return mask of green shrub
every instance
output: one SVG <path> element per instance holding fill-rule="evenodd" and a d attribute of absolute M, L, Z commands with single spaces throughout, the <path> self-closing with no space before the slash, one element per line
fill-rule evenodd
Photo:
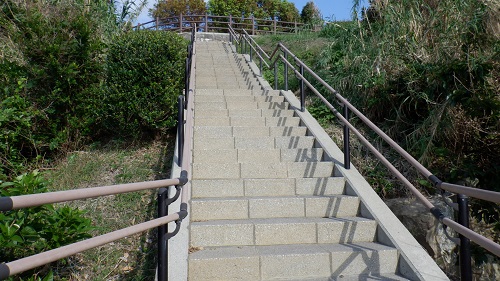
<path fill-rule="evenodd" d="M 176 122 L 176 109 L 177 98 L 182 92 L 184 81 L 184 73 L 187 42 L 177 34 L 166 32 L 160 32 L 143 30 L 124 34 L 118 37 L 110 47 L 107 59 L 106 94 L 102 99 L 101 113 L 105 128 L 111 133 L 135 137 L 139 136 L 141 132 L 148 131 L 157 132 L 175 126 Z"/>
<path fill-rule="evenodd" d="M 16 117 L 0 125 L 3 129 L 9 126 L 9 136 L 4 138 L 2 150 L 2 163 L 11 162 L 3 171 L 10 176 L 23 172 L 14 167 L 20 164 L 17 158 L 32 158 L 45 155 L 59 149 L 73 148 L 83 139 L 93 137 L 96 121 L 95 109 L 100 100 L 99 87 L 104 75 L 104 63 L 105 39 L 109 30 L 106 26 L 108 17 L 106 3 L 103 7 L 101 1 L 86 5 L 87 1 L 80 0 L 62 1 L 19 1 L 7 0 L 0 3 L 0 50 L 2 54 L 0 58 L 0 100 L 2 100 L 2 115 L 6 116 L 15 112 Z M 6 151 L 10 155 L 12 159 L 5 159 Z"/>
<path fill-rule="evenodd" d="M 90 237 L 89 233 L 92 229 L 90 220 L 84 217 L 84 212 L 77 209 L 73 209 L 67 206 L 59 207 L 54 207 L 51 205 L 44 205 L 38 207 L 28 208 L 0 213 L 0 242 L 3 246 L 0 256 L 0 260 L 5 261 L 10 261 L 52 249 L 78 241 Z M 16 177 L 13 182 L 0 182 L 0 196 L 15 196 L 27 194 L 42 193 L 47 191 L 46 187 L 47 183 L 37 171 Z"/>

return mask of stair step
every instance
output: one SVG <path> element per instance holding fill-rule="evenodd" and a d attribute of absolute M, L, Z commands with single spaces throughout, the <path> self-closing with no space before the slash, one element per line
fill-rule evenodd
<path fill-rule="evenodd" d="M 311 148 L 315 146 L 315 139 L 311 136 L 273 136 L 271 137 L 255 137 L 251 138 L 239 137 L 197 138 L 194 141 L 193 150 L 219 149 L 272 149 L 276 148 L 283 149 Z"/>
<path fill-rule="evenodd" d="M 290 162 L 286 163 L 220 163 L 216 164 L 210 163 L 193 163 L 193 179 L 231 179 L 246 178 L 267 179 L 300 178 L 307 178 L 330 177 L 334 174 L 334 163 L 330 162 Z"/>
<path fill-rule="evenodd" d="M 327 161 L 328 159 L 323 159 L 323 149 L 319 148 L 303 148 L 299 149 L 225 149 L 193 150 L 193 163 L 208 163 L 216 165 L 222 163 L 234 164 L 239 163 L 259 163 L 266 162 L 270 163 L 285 162 L 314 162 Z"/>
<path fill-rule="evenodd" d="M 253 126 L 299 126 L 300 122 L 300 117 L 212 117 L 210 118 L 196 118 L 194 122 L 196 126 Z"/>
<path fill-rule="evenodd" d="M 365 242 L 347 244 L 309 244 L 287 245 L 223 247 L 215 248 L 208 247 L 189 255 L 189 280 L 305 280 L 315 278 L 324 278 L 334 276 L 375 273 L 394 273 L 396 269 L 398 254 L 396 249 L 375 243 Z"/>
<path fill-rule="evenodd" d="M 208 110 L 207 109 L 203 110 L 195 110 L 195 118 L 203 118 L 226 117 L 294 117 L 296 113 L 292 110 L 268 109 L 234 109 L 230 110 L 226 109 Z"/>
<path fill-rule="evenodd" d="M 254 218 L 274 218 L 307 217 L 353 217 L 358 214 L 359 204 L 359 198 L 354 196 L 342 195 L 335 195 L 333 196 L 300 196 L 278 197 L 247 197 L 208 198 L 192 199 L 191 219 L 193 222 L 211 220 L 236 220 Z"/>
<path fill-rule="evenodd" d="M 253 138 L 257 137 L 296 136 L 305 136 L 307 133 L 307 127 L 280 126 L 272 127 L 256 126 L 195 126 L 194 129 L 194 134 L 195 138 L 200 137 L 200 138 L 243 137 Z"/>
<path fill-rule="evenodd" d="M 195 102 L 195 107 L 197 110 L 210 109 L 214 110 L 221 109 L 289 109 L 289 102 L 250 102 L 252 103 L 245 102 L 241 102 L 237 101 L 235 102 Z"/>
<path fill-rule="evenodd" d="M 333 281 L 357 281 L 361 280 L 366 281 L 378 281 L 382 280 L 391 281 L 410 281 L 410 280 L 393 273 L 376 273 L 375 274 L 371 274 L 349 275 L 345 275 L 335 276 L 328 279 L 326 280 Z"/>
<path fill-rule="evenodd" d="M 241 89 L 237 90 L 221 89 L 205 89 L 199 88 L 195 89 L 195 96 L 209 95 L 213 95 L 236 96 L 248 95 L 263 96 L 279 96 L 281 91 L 275 90 L 264 91 L 260 90 L 247 90 Z M 198 108 L 195 109 L 198 110 Z"/>
<path fill-rule="evenodd" d="M 345 187 L 345 179 L 342 177 L 329 177 L 325 178 L 306 178 L 284 179 L 246 179 L 192 180 L 192 198 L 219 198 L 223 197 L 264 196 L 274 197 L 279 196 L 310 196 L 314 195 L 319 196 L 340 195 L 344 193 Z"/>
<path fill-rule="evenodd" d="M 333 243 L 374 242 L 377 223 L 373 220 L 357 217 L 347 217 L 345 218 L 283 218 L 261 219 L 237 220 L 219 220 L 203 222 L 193 222 L 191 225 L 191 247 L 226 246 L 267 245 L 302 244 Z"/>
<path fill-rule="evenodd" d="M 258 96 L 254 95 L 236 96 L 213 95 L 201 95 L 199 96 L 195 96 L 195 102 L 249 102 L 247 103 L 256 102 L 283 102 L 285 101 L 283 96 Z"/>

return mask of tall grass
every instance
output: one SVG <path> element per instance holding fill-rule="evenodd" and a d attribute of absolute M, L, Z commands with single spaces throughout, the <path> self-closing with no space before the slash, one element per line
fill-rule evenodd
<path fill-rule="evenodd" d="M 318 64 L 323 70 L 323 76 L 351 100 L 361 107 L 366 114 L 385 129 L 396 139 L 407 147 L 412 154 L 428 165 L 444 179 L 454 182 L 473 183 L 478 187 L 500 191 L 500 167 L 496 159 L 500 159 L 500 100 L 498 92 L 500 85 L 499 43 L 498 34 L 491 31 L 494 7 L 481 1 L 469 0 L 459 1 L 404 0 L 400 1 L 374 1 L 371 7 L 365 11 L 363 21 L 341 25 L 333 24 L 323 30 L 322 35 L 333 41 L 319 58 Z"/>

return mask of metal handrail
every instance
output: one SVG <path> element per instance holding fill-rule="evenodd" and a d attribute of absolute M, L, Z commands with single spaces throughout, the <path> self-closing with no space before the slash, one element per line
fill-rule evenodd
<path fill-rule="evenodd" d="M 266 57 L 269 62 L 265 64 L 275 72 L 275 86 L 277 90 L 277 63 L 282 62 L 285 67 L 285 86 L 287 83 L 289 67 L 301 83 L 301 110 L 305 111 L 304 86 L 305 84 L 334 114 L 344 126 L 344 167 L 349 170 L 349 143 L 347 139 L 351 130 L 366 147 L 409 189 L 412 193 L 445 227 L 449 227 L 460 234 L 460 252 L 462 268 L 462 277 L 466 280 L 471 280 L 471 271 L 469 241 L 473 241 L 500 258 L 500 245 L 481 235 L 469 229 L 468 207 L 467 196 L 485 200 L 491 202 L 500 203 L 500 193 L 443 182 L 433 174 L 379 128 L 320 77 L 281 43 L 277 44 L 271 55 L 267 55 L 245 30 L 242 34 L 244 41 L 251 45 L 256 45 L 250 47 L 250 56 L 253 49 L 261 58 Z M 349 121 L 349 112 L 353 112 L 356 116 L 383 139 L 438 189 L 458 194 L 459 218 L 459 223 L 448 218 L 423 195 L 352 125 Z M 333 94 L 340 104 L 344 106 L 344 111 L 342 115 L 312 84 L 305 76 L 306 73 Z M 289 59 L 288 55 L 296 65 L 296 67 Z"/>
<path fill-rule="evenodd" d="M 280 33 L 285 33 L 296 32 L 299 27 L 305 26 L 304 23 L 298 22 L 279 21 L 274 19 L 261 19 L 252 17 L 244 18 L 246 17 L 223 16 L 211 15 L 207 14 L 201 15 L 181 15 L 164 18 L 159 18 L 143 23 L 139 23 L 131 28 L 135 30 L 144 29 L 158 29 L 170 25 L 180 25 L 200 24 L 200 27 L 204 29 L 205 33 L 209 29 L 222 30 L 226 30 L 227 27 L 213 25 L 223 25 L 229 23 L 236 26 L 246 25 L 252 27 L 252 35 L 256 32 L 265 33 L 271 33 L 275 34 Z M 182 30 L 187 27 L 181 26 L 177 26 L 179 27 L 167 28 L 169 30 Z M 259 24 L 259 22 L 270 23 L 268 24 Z M 238 30 L 244 30 L 244 28 L 238 28 Z"/>
<path fill-rule="evenodd" d="M 46 204 L 51 204 L 91 198 L 132 192 L 150 189 L 154 189 L 167 186 L 179 185 L 183 185 L 187 179 L 175 178 L 177 179 L 171 179 L 134 183 L 88 188 L 77 189 L 71 190 L 33 194 L 8 197 L 0 197 L 0 211 L 7 211 L 30 207 L 34 207 Z"/>
<path fill-rule="evenodd" d="M 0 281 L 11 276 L 44 265 L 89 249 L 94 248 L 155 227 L 162 228 L 165 232 L 162 237 L 167 239 L 175 235 L 179 231 L 181 222 L 188 214 L 188 203 L 190 191 L 191 167 L 190 163 L 191 159 L 193 128 L 193 110 L 194 106 L 193 99 L 188 99 L 187 94 L 194 86 L 194 79 L 190 79 L 188 87 L 185 91 L 187 105 L 185 119 L 178 125 L 183 128 L 184 137 L 180 137 L 182 142 L 179 165 L 182 171 L 179 178 L 162 180 L 89 188 L 7 197 L 0 197 L 0 211 L 6 211 L 49 204 L 97 197 L 159 188 L 159 210 L 165 211 L 168 205 L 179 198 L 181 198 L 179 211 L 169 215 L 159 212 L 159 217 L 155 219 L 95 237 L 10 262 L 0 264 Z M 190 58 L 190 72 L 194 72 L 195 50 L 195 37 L 196 27 L 192 31 L 191 41 L 193 42 L 192 47 L 188 54 Z M 167 186 L 176 186 L 177 192 L 172 198 L 168 198 Z M 176 221 L 176 229 L 171 233 L 167 233 L 166 224 Z M 185 110 L 183 105 L 181 111 Z M 161 239 L 159 234 L 159 244 Z"/>

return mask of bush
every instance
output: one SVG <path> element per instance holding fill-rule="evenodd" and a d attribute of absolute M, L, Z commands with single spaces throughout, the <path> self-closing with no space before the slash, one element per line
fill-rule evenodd
<path fill-rule="evenodd" d="M 0 243 L 4 246 L 0 255 L 0 260 L 5 261 L 12 261 L 27 256 L 35 254 L 62 246 L 90 237 L 91 223 L 89 219 L 84 218 L 84 212 L 77 209 L 73 209 L 66 206 L 56 208 L 51 205 L 45 205 L 37 207 L 28 208 L 0 213 Z M 0 182 L 0 192 L 1 196 L 15 196 L 27 194 L 42 193 L 47 191 L 46 187 L 47 183 L 37 171 L 16 177 L 13 182 Z"/>
<path fill-rule="evenodd" d="M 0 49 L 2 53 L 0 60 L 0 100 L 2 100 L 2 115 L 6 116 L 15 112 L 16 118 L 1 121 L 2 130 L 8 127 L 10 136 L 3 138 L 1 151 L 2 163 L 11 162 L 3 172 L 8 175 L 15 175 L 22 172 L 15 167 L 22 164 L 19 159 L 39 157 L 61 148 L 72 148 L 82 139 L 91 137 L 96 123 L 94 110 L 99 101 L 99 86 L 104 75 L 105 27 L 107 15 L 107 8 L 96 3 L 87 6 L 83 0 L 60 1 L 21 1 L 7 0 L 0 3 Z M 5 159 L 6 153 L 10 155 L 10 159 Z"/>
<path fill-rule="evenodd" d="M 168 32 L 160 32 L 143 30 L 124 34 L 118 37 L 110 47 L 107 59 L 106 94 L 102 99 L 102 105 L 101 112 L 105 128 L 111 133 L 127 136 L 137 137 L 143 131 L 158 132 L 176 125 L 177 98 L 182 92 L 184 81 L 184 73 L 187 42 L 183 38 L 176 34 Z"/>

